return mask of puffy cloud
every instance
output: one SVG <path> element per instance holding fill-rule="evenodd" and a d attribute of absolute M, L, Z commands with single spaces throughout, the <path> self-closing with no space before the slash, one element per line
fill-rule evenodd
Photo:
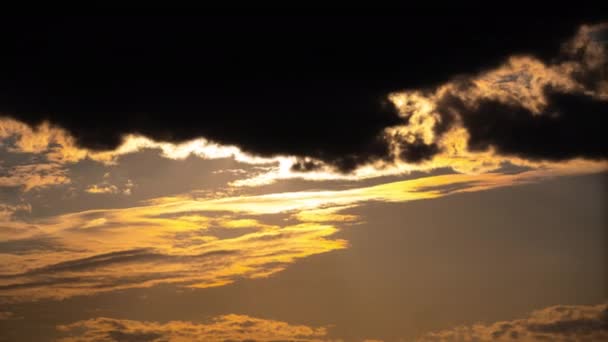
<path fill-rule="evenodd" d="M 186 321 L 172 321 L 164 323 L 107 318 L 101 317 L 58 326 L 57 329 L 62 332 L 65 337 L 59 338 L 60 342 L 78 342 L 97 341 L 101 342 L 124 341 L 152 342 L 169 341 L 203 341 L 207 342 L 248 341 L 284 341 L 317 342 L 326 341 L 327 327 L 311 327 L 303 325 L 293 325 L 280 321 L 256 318 L 244 315 L 229 314 L 216 317 L 205 323 L 198 323 Z"/>
<path fill-rule="evenodd" d="M 86 192 L 94 194 L 110 194 L 117 193 L 119 192 L 118 188 L 114 185 L 99 185 L 95 184 L 85 189 Z"/>
<path fill-rule="evenodd" d="M 563 45 L 563 51 L 553 63 L 546 63 L 531 56 L 512 56 L 501 66 L 473 75 L 464 75 L 430 91 L 408 91 L 392 93 L 392 98 L 401 111 L 401 115 L 407 120 L 406 124 L 388 128 L 393 154 L 398 156 L 408 151 L 409 146 L 415 147 L 414 152 L 424 153 L 418 158 L 433 160 L 435 165 L 444 164 L 450 167 L 450 160 L 457 155 L 490 155 L 496 166 L 502 161 L 508 161 L 514 164 L 533 164 L 540 160 L 564 160 L 576 158 L 603 159 L 608 158 L 608 148 L 602 140 L 603 132 L 603 119 L 608 108 L 608 94 L 604 75 L 608 69 L 605 39 L 600 39 L 608 30 L 606 24 L 583 26 L 575 37 Z"/>
<path fill-rule="evenodd" d="M 428 333 L 417 340 L 421 342 L 426 341 L 481 341 L 591 341 L 602 341 L 608 339 L 608 304 L 592 305 L 562 305 L 554 306 L 535 311 L 524 318 L 507 321 L 502 321 L 489 324 L 476 324 L 469 326 L 461 326 L 441 331 Z"/>
<path fill-rule="evenodd" d="M 10 119 L 0 118 L 0 146 L 4 149 L 2 153 L 14 154 L 12 153 L 32 154 L 36 156 L 36 160 L 12 165 L 4 159 L 0 166 L 0 187 L 20 187 L 26 192 L 32 189 L 70 183 L 66 170 L 62 165 L 67 161 L 74 161 L 82 159 L 86 153 L 74 146 L 73 139 L 62 130 L 43 124 L 34 129 L 23 123 Z"/>
<path fill-rule="evenodd" d="M 115 185 L 111 184 L 107 181 L 105 181 L 99 184 L 94 184 L 84 189 L 84 191 L 91 194 L 118 194 L 131 195 L 132 190 L 135 185 L 131 180 L 127 180 L 122 189 Z M 106 173 L 103 178 L 109 178 L 105 177 Z"/>
<path fill-rule="evenodd" d="M 21 122 L 5 117 L 0 118 L 0 138 L 5 144 L 9 139 L 13 141 L 7 145 L 10 152 L 29 153 L 45 155 L 48 161 L 59 164 L 78 161 L 84 159 L 87 155 L 87 150 L 77 147 L 73 137 L 63 129 L 51 125 L 47 122 L 43 122 L 33 128 Z"/>

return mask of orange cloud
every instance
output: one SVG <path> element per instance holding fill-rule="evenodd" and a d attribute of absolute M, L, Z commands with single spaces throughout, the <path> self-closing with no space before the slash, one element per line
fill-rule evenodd
<path fill-rule="evenodd" d="M 118 194 L 131 195 L 134 184 L 130 179 L 123 185 L 122 189 L 115 185 L 110 184 L 106 181 L 100 184 L 94 184 L 86 188 L 84 191 L 91 194 Z"/>
<path fill-rule="evenodd" d="M 15 253 L 0 254 L 0 287 L 4 301 L 25 301 L 43 298 L 59 298 L 168 283 L 190 288 L 219 286 L 244 278 L 266 277 L 283 270 L 298 259 L 347 247 L 346 241 L 331 238 L 339 229 L 359 221 L 359 217 L 341 212 L 370 201 L 397 202 L 436 198 L 456 193 L 477 191 L 538 181 L 553 177 L 584 172 L 603 171 L 601 167 L 594 169 L 585 161 L 577 161 L 554 169 L 534 170 L 512 174 L 491 173 L 478 175 L 454 174 L 422 178 L 353 189 L 333 191 L 310 191 L 216 198 L 197 197 L 197 193 L 148 200 L 140 206 L 117 209 L 99 209 L 65 214 L 26 222 L 11 220 L 3 222 L 0 235 L 7 243 L 13 241 L 29 248 Z M 264 215 L 283 214 L 300 222 L 279 225 L 266 223 Z"/>
<path fill-rule="evenodd" d="M 95 184 L 85 189 L 86 192 L 94 194 L 110 194 L 117 193 L 119 192 L 118 188 L 114 185 L 97 185 Z"/>
<path fill-rule="evenodd" d="M 508 321 L 502 321 L 489 324 L 480 323 L 468 326 L 462 326 L 435 332 L 427 333 L 416 340 L 421 342 L 432 341 L 453 342 L 462 341 L 530 341 L 601 341 L 608 340 L 608 304 L 590 305 L 562 305 L 554 306 L 535 311 L 525 318 Z"/>
<path fill-rule="evenodd" d="M 70 183 L 70 180 L 65 169 L 61 167 L 61 165 L 54 163 L 49 163 L 45 164 L 35 164 L 19 165 L 8 168 L 5 175 L 0 176 L 0 187 L 22 187 L 25 192 L 29 191 L 34 188 L 45 187 L 53 185 L 57 185 Z"/>
<path fill-rule="evenodd" d="M 101 317 L 58 326 L 58 330 L 67 336 L 59 339 L 60 342 L 115 341 L 196 341 L 214 342 L 237 341 L 290 341 L 313 342 L 330 341 L 326 339 L 327 327 L 320 327 L 316 328 L 303 325 L 293 325 L 280 321 L 256 318 L 244 315 L 229 314 L 213 318 L 209 323 L 197 323 L 186 321 L 172 321 L 165 323 L 116 319 Z"/>

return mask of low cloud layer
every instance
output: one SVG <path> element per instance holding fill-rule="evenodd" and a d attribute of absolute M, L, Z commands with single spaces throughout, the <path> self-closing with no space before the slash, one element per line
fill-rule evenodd
<path fill-rule="evenodd" d="M 331 327 L 311 327 L 303 325 L 293 325 L 283 322 L 231 314 L 216 317 L 208 322 L 200 323 L 181 321 L 162 323 L 100 317 L 57 326 L 63 337 L 58 340 L 62 342 L 81 341 L 166 341 L 298 341 L 304 342 L 339 341 L 343 340 L 329 338 Z M 485 324 L 480 323 L 468 326 L 460 326 L 440 331 L 426 333 L 415 340 L 419 342 L 514 341 L 530 342 L 537 341 L 602 341 L 608 338 L 608 304 L 597 305 L 557 305 L 534 311 L 524 318 Z M 380 341 L 367 339 L 363 341 Z"/>
<path fill-rule="evenodd" d="M 163 323 L 117 319 L 101 317 L 58 326 L 57 329 L 65 336 L 58 339 L 58 342 L 124 342 L 128 341 L 147 342 L 174 341 L 234 342 L 257 341 L 263 342 L 280 341 L 314 342 L 329 341 L 326 337 L 327 329 L 323 327 L 316 328 L 303 325 L 294 325 L 279 321 L 251 317 L 244 315 L 229 314 L 217 317 L 205 323 L 197 323 L 186 321 L 174 321 Z"/>
<path fill-rule="evenodd" d="M 608 339 L 608 304 L 592 305 L 562 305 L 554 306 L 535 311 L 525 318 L 486 324 L 481 323 L 468 326 L 461 326 L 436 332 L 432 332 L 420 337 L 417 341 L 423 342 L 430 341 L 460 342 L 469 341 L 582 341 L 603 341 Z"/>

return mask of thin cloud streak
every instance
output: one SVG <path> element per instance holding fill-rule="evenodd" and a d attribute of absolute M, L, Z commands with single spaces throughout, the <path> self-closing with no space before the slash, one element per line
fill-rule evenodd
<path fill-rule="evenodd" d="M 26 301 L 47 298 L 60 298 L 170 283 L 189 288 L 219 286 L 245 278 L 267 277 L 283 270 L 298 259 L 347 247 L 347 242 L 331 237 L 340 229 L 359 221 L 358 217 L 340 212 L 371 201 L 398 202 L 435 198 L 458 193 L 478 191 L 539 181 L 558 176 L 603 171 L 603 165 L 579 161 L 554 169 L 526 171 L 514 174 L 491 173 L 478 175 L 455 174 L 421 178 L 341 191 L 312 191 L 218 198 L 198 198 L 196 192 L 173 197 L 162 197 L 144 202 L 141 206 L 118 209 L 100 209 L 66 214 L 28 222 L 9 220 L 4 223 L 0 235 L 10 242 L 29 241 L 17 252 L 3 254 L 0 269 L 0 289 L 3 301 Z M 291 221 L 282 226 L 265 222 L 265 215 L 282 215 Z M 232 231 L 236 229 L 244 230 L 242 234 L 217 234 L 218 230 Z M 53 241 L 40 246 L 35 241 Z"/>

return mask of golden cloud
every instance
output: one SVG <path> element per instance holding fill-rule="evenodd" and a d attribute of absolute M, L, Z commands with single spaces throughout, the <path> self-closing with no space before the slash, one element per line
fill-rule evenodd
<path fill-rule="evenodd" d="M 601 341 L 608 340 L 608 304 L 598 305 L 557 305 L 532 312 L 528 317 L 507 321 L 502 321 L 489 324 L 480 323 L 468 326 L 461 326 L 436 332 L 427 333 L 416 340 L 422 342 L 431 341 L 453 342 L 466 341 L 511 341 L 515 340 L 528 342 L 537 341 Z"/>
<path fill-rule="evenodd" d="M 36 164 L 18 165 L 7 169 L 5 175 L 0 176 L 0 187 L 22 187 L 25 192 L 29 191 L 34 188 L 45 187 L 53 185 L 65 184 L 70 183 L 70 180 L 65 169 L 60 165 L 56 163 L 44 163 L 42 164 Z"/>
<path fill-rule="evenodd" d="M 197 341 L 213 342 L 238 341 L 290 341 L 313 342 L 330 341 L 326 338 L 327 332 L 327 327 L 311 327 L 303 325 L 293 325 L 280 321 L 256 318 L 244 315 L 229 314 L 213 318 L 209 323 L 197 323 L 186 321 L 172 321 L 165 323 L 116 319 L 101 317 L 58 326 L 57 329 L 65 335 L 70 335 L 57 340 L 61 342 L 85 342 L 90 341 L 101 342 L 124 341 Z"/>
<path fill-rule="evenodd" d="M 23 248 L 17 252 L 0 254 L 0 286 L 3 301 L 25 301 L 43 298 L 59 298 L 169 283 L 192 288 L 200 288 L 224 285 L 240 279 L 266 277 L 283 270 L 298 259 L 347 247 L 346 241 L 331 238 L 341 227 L 361 221 L 357 216 L 341 212 L 370 201 L 399 202 L 435 198 L 456 193 L 478 191 L 517 184 L 523 184 L 574 173 L 601 171 L 601 166 L 594 169 L 586 161 L 577 161 L 559 168 L 521 172 L 516 174 L 502 174 L 492 173 L 476 175 L 456 174 L 428 177 L 354 189 L 331 191 L 310 191 L 216 198 L 197 197 L 197 192 L 171 197 L 163 197 L 147 201 L 140 206 L 117 209 L 99 209 L 65 214 L 27 222 L 11 220 L 3 222 L 0 237 L 8 243 L 15 242 Z M 265 223 L 265 215 L 279 214 L 298 222 L 281 225 Z"/>

